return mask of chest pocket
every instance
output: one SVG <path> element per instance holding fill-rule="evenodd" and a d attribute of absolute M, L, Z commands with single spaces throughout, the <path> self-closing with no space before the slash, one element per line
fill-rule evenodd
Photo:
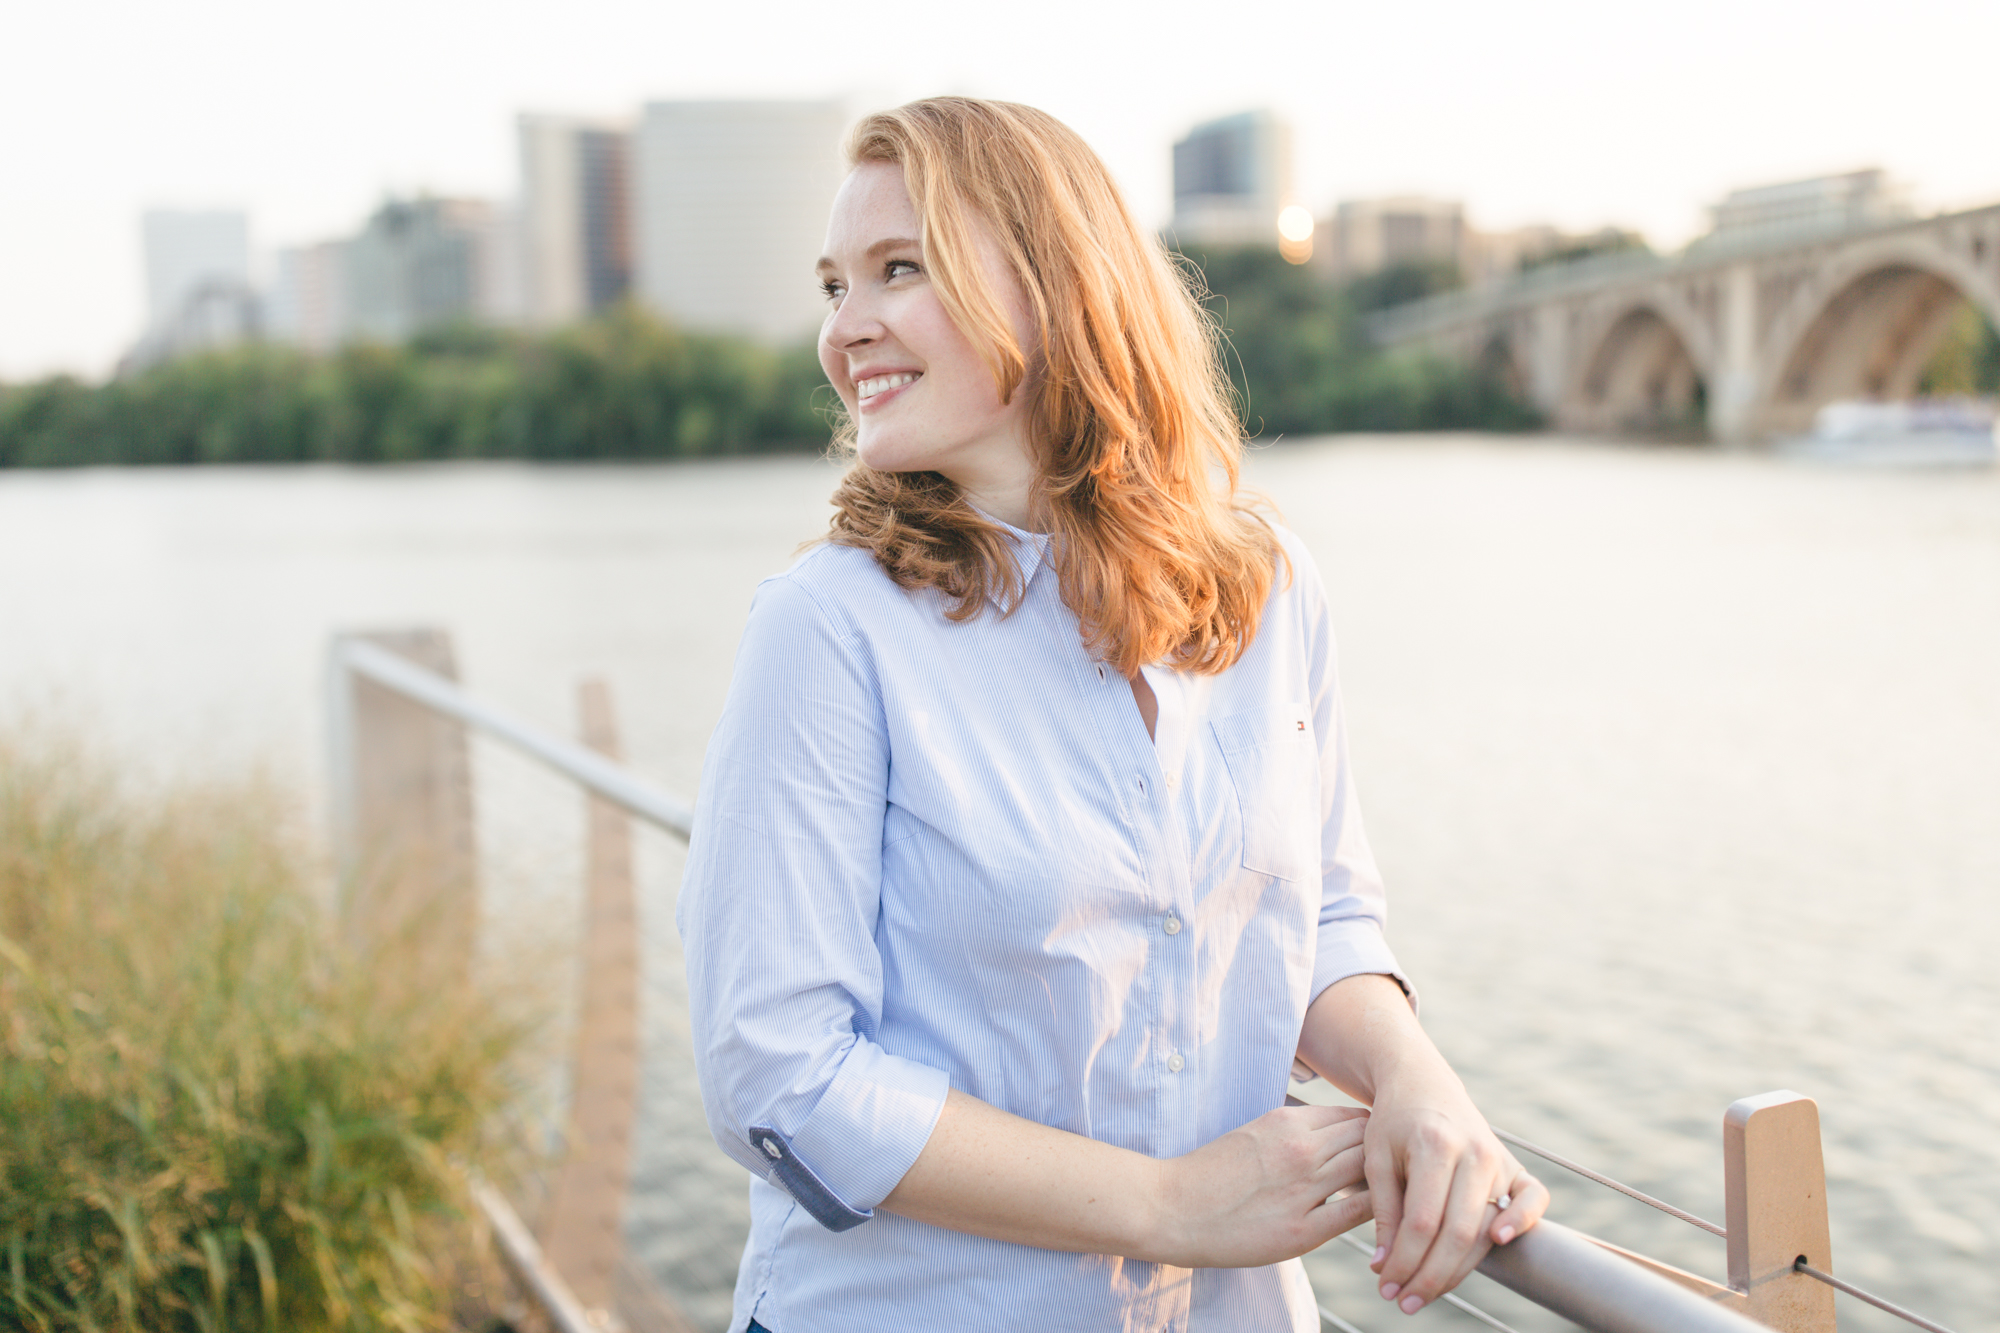
<path fill-rule="evenodd" d="M 1240 805 L 1244 868 L 1286 880 L 1301 880 L 1313 876 L 1319 857 L 1317 748 L 1305 708 L 1298 704 L 1283 704 L 1213 719 L 1211 724 Z"/>

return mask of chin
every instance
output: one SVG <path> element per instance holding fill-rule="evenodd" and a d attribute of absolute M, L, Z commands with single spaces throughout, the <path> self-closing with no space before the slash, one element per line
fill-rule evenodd
<path fill-rule="evenodd" d="M 863 432 L 857 441 L 856 452 L 860 461 L 874 470 L 884 472 L 908 472 L 932 470 L 937 466 L 938 453 L 906 438 L 897 438 L 903 433 L 894 431 Z"/>

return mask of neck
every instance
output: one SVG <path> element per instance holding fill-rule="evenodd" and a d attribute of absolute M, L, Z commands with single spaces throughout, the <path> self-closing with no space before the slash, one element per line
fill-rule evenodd
<path fill-rule="evenodd" d="M 961 493 L 970 504 L 985 514 L 1023 531 L 1036 531 L 1031 523 L 1030 502 L 1026 489 L 999 491 L 960 485 Z"/>
<path fill-rule="evenodd" d="M 1024 441 L 1013 439 L 1013 448 L 989 452 L 978 461 L 984 466 L 947 469 L 944 474 L 955 483 L 966 500 L 979 510 L 1018 529 L 1033 531 L 1032 504 L 1036 473 L 1031 454 Z"/>

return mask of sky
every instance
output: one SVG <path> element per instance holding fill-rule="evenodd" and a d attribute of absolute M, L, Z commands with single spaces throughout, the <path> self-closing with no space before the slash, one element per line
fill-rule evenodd
<path fill-rule="evenodd" d="M 1297 192 L 1318 213 L 1342 199 L 1412 192 L 1465 200 L 1472 224 L 1494 230 L 1543 220 L 1576 230 L 1619 224 L 1671 248 L 1699 233 L 1707 205 L 1732 188 L 1866 166 L 1884 166 L 1928 209 L 2000 202 L 2000 110 L 1994 98 L 2000 0 L 1638 0 L 1430 0 L 1426 2 L 1009 0 L 999 6 L 590 0 L 174 0 L 20 0 L 9 7 L 0 72 L 0 379 L 106 371 L 141 328 L 140 212 L 149 207 L 243 207 L 259 250 L 350 233 L 387 191 L 507 196 L 515 182 L 514 115 L 523 110 L 629 115 L 645 100 L 705 97 L 842 97 L 859 110 L 944 91 L 1032 102 L 1066 120 L 1100 151 L 1145 221 L 1161 225 L 1170 213 L 1170 144 L 1198 120 L 1251 107 L 1273 108 L 1294 124 Z"/>

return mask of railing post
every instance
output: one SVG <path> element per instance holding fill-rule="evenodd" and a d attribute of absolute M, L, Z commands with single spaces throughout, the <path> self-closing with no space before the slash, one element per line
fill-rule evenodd
<path fill-rule="evenodd" d="M 586 1306 L 599 1311 L 617 1309 L 617 1274 L 623 1249 L 622 1223 L 637 1098 L 639 953 L 632 870 L 632 839 L 629 815 L 600 797 L 587 797 L 588 869 L 585 928 L 581 961 L 581 1002 L 575 1049 L 567 1150 L 542 1225 L 545 1253 Z M 581 741 L 592 750 L 616 762 L 622 758 L 608 686 L 600 678 L 580 684 Z"/>
<path fill-rule="evenodd" d="M 1823 1158 L 1816 1102 L 1792 1091 L 1778 1091 L 1736 1101 L 1727 1110 L 1724 1123 L 1724 1157 L 1728 1274 L 1731 1286 L 1748 1296 L 1747 1313 L 1759 1322 L 1788 1333 L 1834 1333 L 1836 1320 L 1833 1289 L 1794 1269 L 1800 1257 L 1825 1272 L 1833 1272 Z"/>
<path fill-rule="evenodd" d="M 442 630 L 420 629 L 335 637 L 329 661 L 331 797 L 344 929 L 353 948 L 369 953 L 393 938 L 416 944 L 421 963 L 420 985 L 465 978 L 475 947 L 478 912 L 470 772 L 464 727 L 345 667 L 344 645 L 357 640 L 377 645 L 445 678 L 457 679 L 450 637 Z"/>

